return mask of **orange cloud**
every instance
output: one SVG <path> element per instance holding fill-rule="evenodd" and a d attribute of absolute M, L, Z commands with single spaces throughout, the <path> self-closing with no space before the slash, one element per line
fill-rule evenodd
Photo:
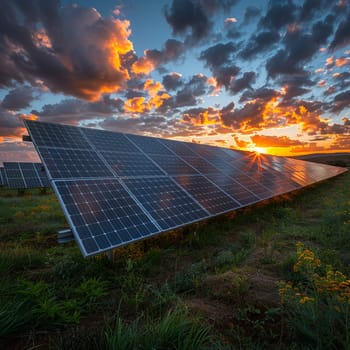
<path fill-rule="evenodd" d="M 159 91 L 164 88 L 162 84 L 160 82 L 156 82 L 151 79 L 147 79 L 144 84 L 144 89 L 147 91 L 150 96 L 156 96 Z"/>
<path fill-rule="evenodd" d="M 135 98 L 128 99 L 124 104 L 124 108 L 126 112 L 135 113 L 143 113 L 149 110 L 147 103 L 145 103 L 145 97 L 133 97 Z"/>
<path fill-rule="evenodd" d="M 293 146 L 302 145 L 302 144 L 303 143 L 298 140 L 293 140 L 286 136 L 275 136 L 257 135 L 253 135 L 255 136 L 251 136 L 251 140 L 254 142 L 257 147 L 289 147 Z"/>
<path fill-rule="evenodd" d="M 141 57 L 138 61 L 134 62 L 131 67 L 131 71 L 136 74 L 143 74 L 147 75 L 152 71 L 155 69 L 155 64 L 150 60 L 145 57 Z"/>
<path fill-rule="evenodd" d="M 326 59 L 326 65 L 327 67 L 332 65 L 334 62 L 334 57 L 332 56 Z"/>
<path fill-rule="evenodd" d="M 336 59 L 335 63 L 337 67 L 342 67 L 342 66 L 350 64 L 350 59 L 348 58 L 343 58 L 345 57 Z"/>

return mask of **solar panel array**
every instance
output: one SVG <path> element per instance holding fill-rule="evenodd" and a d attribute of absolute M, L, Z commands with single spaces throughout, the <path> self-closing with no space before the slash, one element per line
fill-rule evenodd
<path fill-rule="evenodd" d="M 21 162 L 4 162 L 4 167 L 2 171 L 5 180 L 3 184 L 12 189 L 18 189 L 41 188 L 49 187 L 51 186 L 43 165 L 41 163 Z"/>
<path fill-rule="evenodd" d="M 291 159 L 271 156 L 257 156 L 251 153 L 231 150 L 212 146 L 195 144 L 64 125 L 30 121 L 25 121 L 26 126 L 40 156 L 47 169 L 48 174 L 79 246 L 84 256 L 94 255 L 134 241 L 234 210 L 311 184 L 342 173 L 347 169 Z"/>
<path fill-rule="evenodd" d="M 7 180 L 4 168 L 2 167 L 0 167 L 0 186 L 7 186 Z"/>

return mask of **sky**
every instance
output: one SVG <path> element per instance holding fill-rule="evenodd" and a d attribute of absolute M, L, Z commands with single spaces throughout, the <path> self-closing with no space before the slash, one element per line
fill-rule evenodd
<path fill-rule="evenodd" d="M 28 119 L 98 128 L 108 130 L 188 141 L 280 155 L 293 156 L 310 153 L 350 151 L 350 6 L 347 0 L 288 0 L 284 1 L 216 0 L 77 0 L 0 0 L 0 161 L 37 161 L 38 157 L 31 143 L 21 141 L 23 134 L 27 134 L 22 120 Z"/>

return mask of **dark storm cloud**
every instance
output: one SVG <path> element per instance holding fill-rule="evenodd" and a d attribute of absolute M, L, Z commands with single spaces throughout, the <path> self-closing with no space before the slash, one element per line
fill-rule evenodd
<path fill-rule="evenodd" d="M 279 96 L 281 96 L 279 92 L 275 90 L 270 88 L 263 87 L 252 91 L 247 91 L 241 96 L 240 101 L 241 102 L 252 100 L 257 100 L 255 99 L 263 100 L 267 101 Z"/>
<path fill-rule="evenodd" d="M 254 6 L 248 6 L 245 11 L 244 16 L 244 22 L 242 23 L 246 24 L 250 23 L 253 19 L 259 16 L 261 10 L 258 8 Z"/>
<path fill-rule="evenodd" d="M 267 12 L 265 16 L 261 18 L 260 22 L 260 26 L 265 28 L 277 30 L 295 21 L 295 16 L 297 8 L 291 1 L 270 1 L 269 6 Z"/>
<path fill-rule="evenodd" d="M 253 35 L 249 40 L 247 44 L 243 50 L 238 54 L 245 59 L 249 59 L 256 55 L 264 52 L 269 49 L 273 45 L 278 43 L 280 36 L 277 31 L 264 31 Z"/>
<path fill-rule="evenodd" d="M 233 53 L 237 50 L 233 42 L 229 42 L 225 44 L 220 43 L 213 46 L 201 52 L 199 59 L 205 61 L 206 66 L 213 68 L 231 63 Z"/>
<path fill-rule="evenodd" d="M 300 10 L 300 13 L 298 17 L 300 21 L 308 21 L 315 17 L 323 10 L 325 10 L 327 7 L 331 6 L 332 1 L 322 0 L 305 0 Z"/>
<path fill-rule="evenodd" d="M 200 57 L 201 60 L 205 61 L 205 66 L 209 67 L 219 86 L 224 86 L 228 88 L 233 78 L 238 74 L 240 70 L 237 66 L 232 64 L 233 59 L 232 56 L 236 49 L 235 45 L 231 42 L 224 44 L 220 43 L 213 46 L 201 52 Z"/>
<path fill-rule="evenodd" d="M 274 78 L 280 75 L 291 75 L 295 74 L 300 75 L 307 75 L 303 67 L 298 64 L 300 62 L 293 61 L 285 50 L 280 49 L 275 55 L 268 60 L 266 64 L 266 68 L 267 72 L 270 77 Z"/>
<path fill-rule="evenodd" d="M 154 63 L 155 66 L 158 66 L 162 64 L 168 63 L 168 62 L 177 60 L 183 53 L 184 51 L 184 44 L 181 42 L 177 40 L 173 39 L 168 39 L 165 43 L 162 49 L 163 50 L 155 50 L 157 49 L 150 50 L 146 50 L 145 55 L 145 57 L 149 60 Z"/>
<path fill-rule="evenodd" d="M 349 44 L 350 42 L 350 32 L 349 28 L 350 20 L 350 12 L 349 9 L 345 19 L 339 24 L 334 35 L 334 37 L 329 47 L 329 49 L 333 51 L 333 50 L 341 48 Z"/>
<path fill-rule="evenodd" d="M 4 98 L 1 104 L 2 107 L 9 110 L 16 111 L 30 106 L 31 102 L 33 101 L 35 97 L 33 95 L 33 89 L 29 86 L 20 86 L 10 91 Z"/>
<path fill-rule="evenodd" d="M 220 116 L 222 121 L 224 125 L 232 127 L 234 129 L 244 132 L 246 128 L 249 132 L 251 128 L 258 128 L 260 124 L 263 124 L 263 113 L 265 102 L 263 101 L 258 101 L 255 103 L 249 103 L 245 104 L 242 108 L 234 109 L 234 105 L 235 104 L 231 103 L 223 108 L 220 112 Z M 244 129 L 242 126 L 243 121 L 245 124 Z"/>
<path fill-rule="evenodd" d="M 216 0 L 173 0 L 171 5 L 165 7 L 164 12 L 166 20 L 172 28 L 174 35 L 187 35 L 185 42 L 191 45 L 195 44 L 199 41 L 208 36 L 213 26 L 213 23 L 211 19 L 213 14 L 220 10 L 228 11 L 237 1 L 235 0 L 228 0 L 224 1 Z M 191 34 L 188 34 L 189 30 Z"/>
<path fill-rule="evenodd" d="M 350 90 L 347 90 L 347 91 L 340 93 L 334 97 L 333 103 L 331 108 L 332 112 L 337 113 L 341 111 L 350 106 Z"/>
<path fill-rule="evenodd" d="M 34 110 L 33 109 L 32 114 L 39 116 L 42 121 L 51 121 L 73 124 L 77 124 L 79 121 L 91 119 L 102 116 L 112 116 L 114 113 L 123 111 L 123 101 L 119 99 L 112 99 L 108 96 L 103 96 L 102 100 L 95 102 L 91 102 L 75 99 L 67 99 L 55 104 L 45 104 L 40 111 Z"/>
<path fill-rule="evenodd" d="M 256 73 L 254 72 L 245 72 L 242 77 L 243 78 L 236 79 L 233 81 L 229 88 L 230 92 L 234 94 L 238 93 L 246 89 L 252 89 L 252 85 L 256 80 Z"/>
<path fill-rule="evenodd" d="M 240 68 L 234 65 L 232 66 L 225 66 L 216 68 L 212 70 L 214 76 L 217 82 L 218 86 L 223 86 L 227 89 L 229 89 L 232 79 L 236 77 L 240 70 Z"/>
<path fill-rule="evenodd" d="M 321 45 L 325 44 L 329 36 L 332 34 L 333 30 L 334 16 L 330 15 L 329 15 L 323 20 L 321 20 L 313 24 L 312 29 L 312 38 L 317 44 Z"/>
<path fill-rule="evenodd" d="M 0 108 L 0 140 L 4 137 L 21 137 L 23 133 L 25 128 L 24 129 L 23 118 L 26 116 L 22 114 L 17 114 L 5 109 L 1 107 Z"/>
<path fill-rule="evenodd" d="M 175 100 L 171 101 L 173 107 L 193 106 L 197 104 L 197 98 L 207 93 L 208 91 L 207 77 L 203 75 L 199 74 L 193 76 L 184 86 L 184 87 L 176 93 Z"/>
<path fill-rule="evenodd" d="M 310 92 L 312 90 L 298 86 L 296 86 L 290 85 L 292 86 L 286 86 L 285 88 L 286 92 L 285 93 L 283 96 L 284 101 L 286 101 L 286 103 L 290 103 L 290 99 L 294 98 L 295 97 L 303 95 Z"/>
<path fill-rule="evenodd" d="M 121 64 L 122 56 L 132 49 L 132 43 L 128 40 L 129 32 L 128 27 L 129 23 L 111 18 L 103 19 L 95 9 L 69 5 L 61 7 L 60 2 L 51 0 L 45 1 L 34 0 L 30 2 L 30 6 L 23 1 L 17 1 L 3 0 L 0 5 L 0 45 L 2 49 L 0 53 L 0 86 L 7 87 L 12 85 L 14 81 L 21 83 L 28 82 L 34 86 L 38 79 L 53 92 L 60 92 L 89 100 L 98 99 L 101 93 L 115 91 L 124 86 L 128 77 L 127 72 Z"/>
<path fill-rule="evenodd" d="M 173 73 L 163 76 L 162 83 L 166 89 L 167 90 L 171 91 L 172 90 L 176 90 L 183 85 L 183 81 L 182 80 L 181 75 L 180 75 L 176 73 Z"/>

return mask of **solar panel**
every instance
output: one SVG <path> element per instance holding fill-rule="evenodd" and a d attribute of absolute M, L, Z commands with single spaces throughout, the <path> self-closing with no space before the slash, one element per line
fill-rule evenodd
<path fill-rule="evenodd" d="M 94 255 L 122 245 L 246 206 L 271 197 L 291 191 L 346 171 L 345 169 L 278 157 L 267 156 L 255 157 L 250 153 L 209 146 L 92 129 L 30 121 L 24 121 L 29 133 L 46 169 L 77 242 L 84 256 Z"/>
<path fill-rule="evenodd" d="M 151 216 L 152 216 L 161 228 L 163 230 L 169 230 L 183 225 L 183 222 L 191 223 L 209 216 L 208 212 L 171 179 L 167 177 L 161 177 L 157 178 L 131 179 L 124 180 L 125 184 Z"/>
<path fill-rule="evenodd" d="M 50 184 L 47 175 L 43 166 L 41 163 L 21 162 L 4 162 L 4 172 L 6 180 L 6 184 L 9 188 L 14 189 L 20 189 L 37 188 L 50 187 Z"/>
<path fill-rule="evenodd" d="M 90 180 L 60 181 L 55 182 L 54 185 L 59 195 L 77 239 L 79 246 L 85 255 L 96 254 L 112 247 L 131 242 L 156 233 L 160 231 L 159 229 L 145 213 L 120 183 L 117 179 L 92 179 Z"/>
<path fill-rule="evenodd" d="M 7 184 L 7 182 L 5 172 L 3 167 L 0 167 L 0 185 L 2 186 L 6 186 Z"/>

